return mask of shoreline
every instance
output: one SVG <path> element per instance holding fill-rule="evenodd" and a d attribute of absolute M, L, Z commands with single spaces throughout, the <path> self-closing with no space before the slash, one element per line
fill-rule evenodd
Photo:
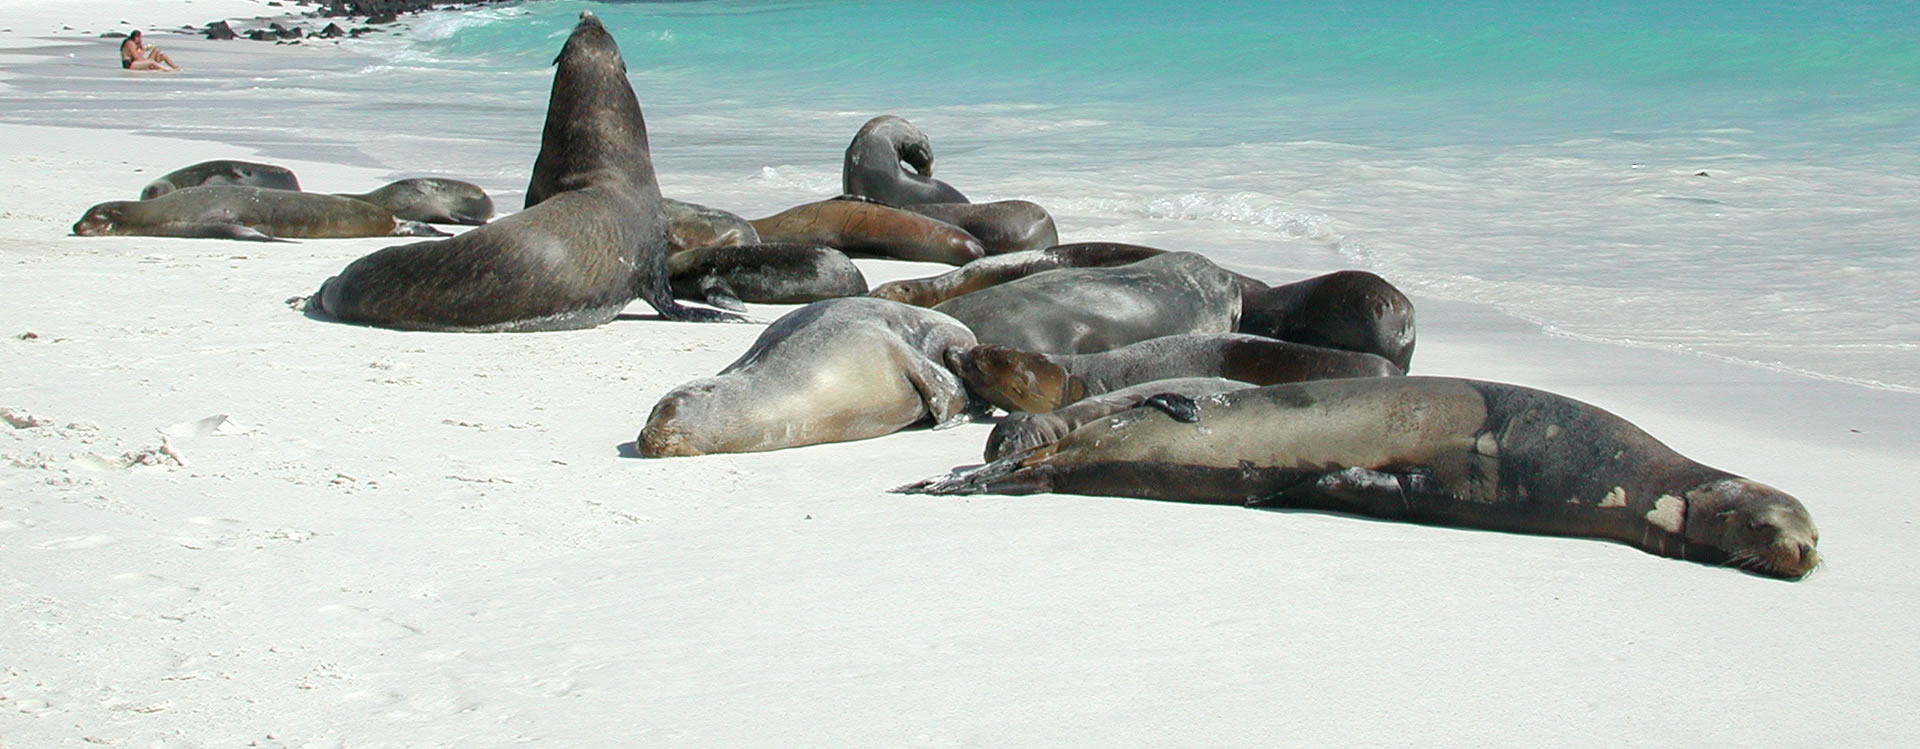
<path fill-rule="evenodd" d="M 0 302 L 0 409 L 34 424 L 0 432 L 0 603 L 12 647 L 0 675 L 0 742 L 25 746 L 476 746 L 542 740 L 555 745 L 965 745 L 1584 744 L 1893 744 L 1920 732 L 1911 637 L 1920 599 L 1905 573 L 1920 531 L 1894 509 L 1920 468 L 1920 398 L 1679 353 L 1556 337 L 1491 305 L 1420 298 L 1414 372 L 1519 383 L 1566 394 L 1620 414 L 1693 459 L 1777 486 L 1803 500 L 1822 527 L 1826 566 L 1799 584 L 1651 556 L 1621 545 L 1293 513 L 1071 496 L 932 498 L 886 494 L 887 488 L 975 463 L 991 423 L 765 453 L 648 460 L 626 456 L 649 407 L 667 388 L 725 367 L 763 326 L 663 323 L 637 302 L 625 318 L 592 330 L 517 334 L 408 333 L 313 321 L 285 305 L 355 258 L 400 240 L 377 238 L 264 245 L 216 240 L 70 236 L 67 227 L 93 202 L 131 198 L 148 178 L 203 158 L 263 158 L 293 167 L 309 190 L 350 192 L 395 170 L 194 140 L 4 122 L 10 152 L 0 163 L 0 281 L 15 291 Z M 944 271 L 940 265 L 859 260 L 871 283 Z M 762 323 L 792 308 L 751 305 Z"/>

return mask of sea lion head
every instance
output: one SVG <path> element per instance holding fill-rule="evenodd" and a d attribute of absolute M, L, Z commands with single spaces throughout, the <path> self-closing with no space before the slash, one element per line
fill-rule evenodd
<path fill-rule="evenodd" d="M 968 348 L 956 348 L 948 351 L 946 357 L 949 368 L 962 379 L 970 391 L 996 406 L 1011 412 L 1019 411 L 1043 413 L 1080 399 L 1085 393 L 1084 383 L 1046 355 L 999 345 L 981 345 Z"/>
<path fill-rule="evenodd" d="M 715 407 L 716 393 L 721 388 L 717 378 L 708 377 L 689 382 L 671 390 L 656 403 L 636 440 L 636 450 L 642 457 L 668 457 L 701 455 L 714 451 L 709 439 L 715 432 L 712 421 L 724 411 Z"/>
<path fill-rule="evenodd" d="M 120 226 L 125 222 L 126 212 L 131 203 L 127 201 L 111 201 L 91 207 L 72 228 L 73 234 L 81 236 L 102 236 L 118 234 Z"/>
<path fill-rule="evenodd" d="M 931 307 L 927 300 L 935 295 L 929 287 L 928 279 L 904 279 L 883 283 L 870 291 L 869 296 L 921 307 Z"/>
<path fill-rule="evenodd" d="M 1803 578 L 1821 562 L 1817 551 L 1818 531 L 1805 507 L 1795 498 L 1769 486 L 1743 478 L 1730 478 L 1706 483 L 1685 493 L 1687 508 L 1684 531 L 1691 559 L 1697 551 L 1703 561 L 1716 561 L 1760 574 L 1789 579 Z"/>

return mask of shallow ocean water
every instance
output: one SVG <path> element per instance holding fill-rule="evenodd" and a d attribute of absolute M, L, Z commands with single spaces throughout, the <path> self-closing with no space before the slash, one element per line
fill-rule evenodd
<path fill-rule="evenodd" d="M 1030 198 L 1055 212 L 1065 241 L 1105 239 L 1203 251 L 1229 266 L 1276 282 L 1348 266 L 1376 271 L 1415 295 L 1489 303 L 1558 335 L 1687 351 L 1877 387 L 1920 391 L 1920 213 L 1911 209 L 1920 174 L 1920 8 L 1904 3 L 1470 2 L 1420 10 L 1389 2 L 1250 3 L 778 2 L 739 0 L 602 3 L 557 0 L 417 17 L 406 32 L 340 45 L 345 54 L 290 56 L 284 67 L 209 80 L 158 98 L 114 72 L 55 65 L 2 96 L 14 122 L 96 125 L 100 118 L 137 117 L 148 131 L 476 180 L 516 205 L 537 145 L 554 55 L 581 8 L 591 8 L 617 33 L 647 119 L 665 194 L 757 216 L 838 192 L 841 151 L 862 121 L 881 112 L 907 116 L 933 138 L 937 174 L 977 199 Z"/>

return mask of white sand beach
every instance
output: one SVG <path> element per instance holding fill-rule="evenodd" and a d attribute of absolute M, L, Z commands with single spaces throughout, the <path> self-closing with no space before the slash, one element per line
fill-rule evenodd
<path fill-rule="evenodd" d="M 663 323 L 641 302 L 615 323 L 578 332 L 478 335 L 397 332 L 311 320 L 288 303 L 388 238 L 284 243 L 70 235 L 88 205 L 132 197 L 152 177 L 206 158 L 254 158 L 290 166 L 310 191 L 363 191 L 391 179 L 391 169 L 262 156 L 245 148 L 95 128 L 0 125 L 0 410 L 0 747 L 995 746 L 1899 746 L 1920 738 L 1920 588 L 1912 576 L 1920 535 L 1910 502 L 1920 470 L 1920 396 L 1794 376 L 1694 355 L 1559 339 L 1487 307 L 1420 299 L 1414 372 L 1520 383 L 1566 394 L 1621 414 L 1690 457 L 1794 493 L 1819 522 L 1824 568 L 1791 583 L 1650 555 L 1621 544 L 1408 525 L 1349 517 L 1061 495 L 959 498 L 894 495 L 887 488 L 977 463 L 990 423 L 768 453 L 653 460 L 634 458 L 631 443 L 656 398 L 680 382 L 719 371 L 748 346 L 762 326 Z M 5 2 L 0 77 L 58 52 L 117 76 L 108 29 L 158 29 L 283 11 L 252 0 Z M 313 50 L 156 36 L 188 70 L 161 85 Z M 939 273 L 939 265 L 860 260 L 871 282 Z M 526 175 L 482 182 L 515 205 Z M 1060 216 L 1063 241 L 1104 240 Z M 787 308 L 754 306 L 763 322 Z"/>

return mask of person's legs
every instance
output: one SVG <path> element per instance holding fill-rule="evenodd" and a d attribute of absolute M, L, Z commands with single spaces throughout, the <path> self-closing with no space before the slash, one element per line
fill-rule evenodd
<path fill-rule="evenodd" d="M 152 60 L 170 67 L 177 71 L 181 67 L 162 51 L 156 48 L 151 51 L 150 58 Z"/>
<path fill-rule="evenodd" d="M 128 64 L 126 69 L 137 71 L 163 71 L 167 69 L 162 67 L 159 63 L 149 59 L 137 59 Z"/>

